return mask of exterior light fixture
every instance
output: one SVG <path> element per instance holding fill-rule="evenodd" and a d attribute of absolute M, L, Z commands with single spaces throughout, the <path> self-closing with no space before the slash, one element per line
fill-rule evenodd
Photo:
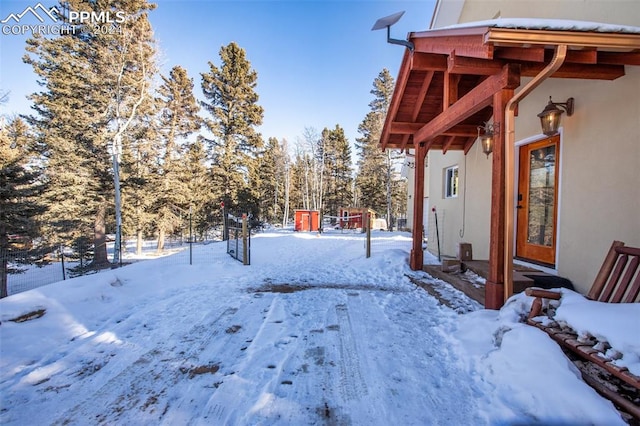
<path fill-rule="evenodd" d="M 484 126 L 477 126 L 478 134 L 478 138 L 481 144 L 483 153 L 485 153 L 487 157 L 491 154 L 493 150 L 494 140 L 494 136 L 499 133 L 499 123 L 490 124 L 486 122 Z"/>
<path fill-rule="evenodd" d="M 557 134 L 561 119 L 561 114 L 566 111 L 567 116 L 572 116 L 574 111 L 574 98 L 570 97 L 565 103 L 553 103 L 551 96 L 548 103 L 542 112 L 537 115 L 540 119 L 543 133 L 548 136 L 552 136 Z M 557 107 L 563 108 L 563 110 Z"/>

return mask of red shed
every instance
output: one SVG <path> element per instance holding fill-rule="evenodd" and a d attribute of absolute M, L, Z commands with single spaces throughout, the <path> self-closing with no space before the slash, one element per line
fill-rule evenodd
<path fill-rule="evenodd" d="M 370 215 L 370 223 L 372 223 L 375 218 L 375 213 L 373 210 L 366 208 L 344 207 L 339 209 L 339 224 L 341 229 L 362 229 L 363 231 L 367 228 L 363 226 L 364 218 L 368 211 Z"/>
<path fill-rule="evenodd" d="M 320 227 L 320 215 L 318 210 L 295 210 L 295 218 L 294 231 L 318 231 Z"/>

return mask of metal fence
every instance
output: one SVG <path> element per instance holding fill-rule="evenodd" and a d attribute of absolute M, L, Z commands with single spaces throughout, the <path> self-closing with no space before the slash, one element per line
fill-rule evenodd
<path fill-rule="evenodd" d="M 187 233 L 178 233 L 167 238 L 163 250 L 157 250 L 157 240 L 144 240 L 141 253 L 137 252 L 135 240 L 129 239 L 122 244 L 122 266 L 156 258 L 166 265 L 207 264 L 220 261 L 230 255 L 244 264 L 249 265 L 251 260 L 251 235 L 262 230 L 261 224 L 252 222 L 248 218 L 246 238 L 243 234 L 242 218 L 228 221 L 228 239 L 224 241 L 224 230 L 222 226 L 213 229 L 202 238 L 191 242 Z M 89 246 L 83 256 L 78 256 L 78 249 L 59 247 L 54 250 L 34 255 L 35 250 L 11 251 L 0 251 L 0 265 L 4 265 L 4 274 L 6 272 L 8 296 L 78 276 L 95 273 L 100 271 L 90 266 L 92 251 Z M 352 237 L 362 240 L 362 255 L 375 257 L 380 253 L 392 248 L 405 249 L 410 246 L 411 233 L 405 233 L 373 230 L 370 236 L 360 230 L 348 230 L 325 226 L 324 233 Z M 113 255 L 113 241 L 106 244 L 109 260 Z M 120 264 L 112 264 L 112 268 L 120 267 Z"/>
<path fill-rule="evenodd" d="M 227 253 L 237 260 L 241 262 L 245 265 L 250 265 L 250 246 L 251 241 L 248 220 L 246 213 L 239 217 L 228 213 L 226 220 L 226 235 L 228 235 L 227 242 Z"/>
<path fill-rule="evenodd" d="M 34 256 L 34 250 L 14 250 L 8 251 L 0 250 L 0 264 L 5 271 L 0 271 L 6 275 L 8 296 L 74 277 L 98 272 L 99 270 L 90 266 L 91 259 L 85 256 L 80 256 L 73 249 L 60 247 L 54 250 Z M 215 255 L 213 250 L 194 250 L 194 248 L 222 242 L 222 232 L 218 236 L 213 236 L 206 240 L 190 242 L 189 238 L 183 238 L 178 235 L 168 238 L 162 250 L 157 250 L 157 241 L 144 241 L 141 253 L 136 252 L 136 240 L 128 240 L 123 245 L 122 262 L 110 265 L 114 268 L 141 261 L 161 258 L 164 263 L 175 264 L 195 264 L 210 263 Z M 113 253 L 113 243 L 107 243 L 107 252 L 110 259 Z"/>

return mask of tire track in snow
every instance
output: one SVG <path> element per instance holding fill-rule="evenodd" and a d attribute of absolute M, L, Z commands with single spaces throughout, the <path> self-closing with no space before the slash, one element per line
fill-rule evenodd
<path fill-rule="evenodd" d="M 244 388 L 235 394 L 228 392 L 230 388 L 235 390 L 238 385 L 238 377 L 242 377 L 244 366 L 250 363 L 256 342 L 266 324 L 271 323 L 277 324 L 282 321 L 273 319 L 274 308 L 277 304 L 276 296 L 266 293 L 255 293 L 251 302 L 243 304 L 240 312 L 236 315 L 238 324 L 242 323 L 241 329 L 230 332 L 228 328 L 226 333 L 231 333 L 233 339 L 217 340 L 203 350 L 201 358 L 214 358 L 224 360 L 236 359 L 235 363 L 220 366 L 216 382 L 213 386 L 205 383 L 196 393 L 191 386 L 189 392 L 177 398 L 177 402 L 172 403 L 167 413 L 162 419 L 161 423 L 169 425 L 224 424 L 223 420 L 234 413 L 229 414 L 228 407 L 236 408 L 241 402 L 237 395 L 250 394 Z M 244 380 L 240 379 L 241 384 L 247 384 Z"/>
<path fill-rule="evenodd" d="M 348 309 L 346 304 L 340 304 L 335 306 L 339 329 L 340 355 L 340 371 L 341 369 L 340 384 L 343 397 L 346 401 L 359 399 L 368 393 L 366 384 L 361 373 L 359 354 L 354 337 Z"/>
<path fill-rule="evenodd" d="M 294 347 L 289 347 L 290 351 L 282 364 L 278 375 L 272 378 L 264 388 L 275 396 L 273 413 L 277 413 L 278 422 L 282 424 L 325 424 L 335 420 L 334 402 L 331 376 L 336 370 L 337 364 L 332 358 L 332 354 L 327 348 L 328 340 L 337 340 L 337 333 L 331 330 L 337 329 L 335 321 L 328 325 L 328 318 L 335 318 L 335 306 L 328 302 L 324 296 L 329 289 L 305 291 L 287 298 L 289 303 L 288 307 L 292 314 L 290 329 L 298 335 L 298 344 Z M 249 419 L 249 424 L 262 421 L 268 421 L 274 417 L 266 418 L 262 417 L 258 419 L 254 418 Z M 296 405 L 290 402 L 297 401 Z M 305 314 L 297 313 L 301 311 Z"/>
<path fill-rule="evenodd" d="M 230 367 L 234 372 L 233 376 L 229 376 L 209 398 L 198 417 L 190 419 L 186 424 L 193 425 L 230 424 L 241 423 L 240 419 L 250 411 L 252 403 L 257 401 L 262 389 L 262 381 L 258 383 L 248 381 L 243 377 L 270 377 L 277 373 L 278 362 L 273 359 L 278 352 L 274 351 L 267 359 L 263 359 L 265 354 L 261 352 L 262 347 L 268 346 L 267 342 L 274 342 L 272 346 L 276 349 L 282 342 L 282 331 L 286 328 L 283 324 L 285 317 L 284 307 L 280 295 L 265 297 L 269 303 L 268 308 L 261 310 L 264 315 L 254 336 L 245 350 L 245 356 L 237 363 Z M 256 369 L 261 369 L 261 374 L 252 373 Z M 242 400 L 238 400 L 238 395 L 243 395 Z M 253 313 L 255 318 L 258 313 Z"/>
<path fill-rule="evenodd" d="M 174 353 L 172 348 L 166 348 L 164 343 L 151 349 L 110 379 L 96 391 L 92 393 L 52 423 L 62 425 L 81 423 L 88 420 L 98 423 L 114 423 L 124 414 L 137 407 L 154 415 L 159 401 L 163 398 L 167 389 L 184 377 L 192 365 L 188 360 L 197 359 L 199 353 L 220 331 L 238 310 L 237 308 L 227 308 L 218 316 L 195 325 L 185 333 L 181 333 L 168 339 L 167 342 L 179 341 L 183 343 L 198 342 L 183 353 Z M 156 420 L 162 416 L 162 412 L 155 416 Z M 169 409 L 166 405 L 163 410 Z"/>
<path fill-rule="evenodd" d="M 310 290 L 284 295 L 277 294 L 251 344 L 247 350 L 247 356 L 234 366 L 235 375 L 229 377 L 211 397 L 200 417 L 194 420 L 193 424 L 308 424 L 321 424 L 335 419 L 336 400 L 332 383 L 338 382 L 339 360 L 339 327 L 336 323 L 335 306 L 324 297 L 327 291 L 333 292 L 337 290 Z M 331 419 L 326 413 L 330 410 Z"/>
<path fill-rule="evenodd" d="M 149 346 L 146 341 L 132 341 L 130 335 L 132 328 L 143 327 L 151 339 L 165 341 L 171 334 L 157 328 L 155 324 L 164 322 L 164 318 L 183 318 L 186 304 L 183 290 L 167 291 L 163 298 L 156 295 L 135 304 L 126 304 L 121 311 L 107 316 L 98 315 L 87 323 L 85 333 L 75 335 L 65 342 L 61 342 L 57 348 L 44 354 L 41 359 L 27 366 L 19 373 L 3 381 L 0 385 L 0 393 L 4 398 L 4 404 L 12 409 L 3 413 L 2 419 L 11 418 L 11 411 L 29 410 L 26 405 L 31 386 L 35 387 L 39 399 L 43 405 L 43 410 L 33 414 L 34 421 L 48 422 L 63 410 L 49 402 L 53 393 L 62 395 L 70 406 L 84 401 L 87 394 L 93 394 L 101 384 L 94 377 L 104 377 L 118 372 L 141 357 Z M 210 285 L 193 286 L 199 289 L 209 289 Z M 98 297 L 103 300 L 111 304 L 111 298 Z M 130 281 L 124 280 L 124 286 L 131 285 Z M 115 349 L 114 344 L 121 347 Z"/>

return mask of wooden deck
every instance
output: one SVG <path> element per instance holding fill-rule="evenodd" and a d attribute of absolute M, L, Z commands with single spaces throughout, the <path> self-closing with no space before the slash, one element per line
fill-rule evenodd
<path fill-rule="evenodd" d="M 423 270 L 433 277 L 444 281 L 450 284 L 455 288 L 461 291 L 484 306 L 485 306 L 485 287 L 475 282 L 470 281 L 463 271 L 468 270 L 485 279 L 487 278 L 489 269 L 489 264 L 488 260 L 460 261 L 461 267 L 453 267 L 448 271 L 443 271 L 442 265 L 424 265 Z M 550 275 L 536 269 L 520 265 L 514 264 L 514 293 L 522 292 L 526 288 L 534 286 L 534 280 L 524 275 L 535 275 L 550 276 Z"/>

